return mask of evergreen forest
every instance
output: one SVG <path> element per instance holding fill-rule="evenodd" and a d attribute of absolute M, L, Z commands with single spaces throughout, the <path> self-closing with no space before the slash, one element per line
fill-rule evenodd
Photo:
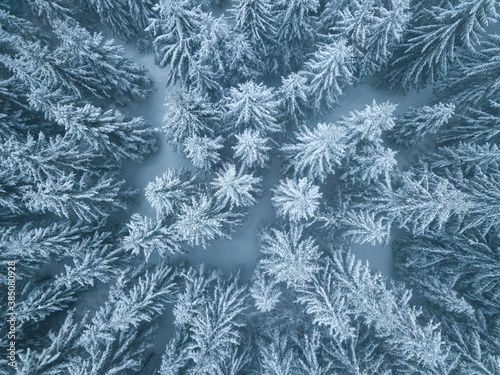
<path fill-rule="evenodd" d="M 0 0 L 0 243 L 1 375 L 500 375 L 500 27 L 500 0 Z"/>

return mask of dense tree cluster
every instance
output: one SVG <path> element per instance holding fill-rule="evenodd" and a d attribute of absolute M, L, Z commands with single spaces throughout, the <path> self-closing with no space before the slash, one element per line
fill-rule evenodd
<path fill-rule="evenodd" d="M 406 0 L 55 0 L 0 1 L 0 262 L 4 268 L 16 262 L 16 369 L 5 355 L 0 358 L 1 371 L 19 374 L 159 374 L 163 375 L 310 374 L 352 374 L 479 375 L 500 373 L 500 148 L 500 38 L 494 26 L 500 14 L 499 0 L 410 1 Z M 190 255 L 230 238 L 240 228 L 253 232 L 260 251 L 257 264 L 226 272 L 200 263 Z M 159 149 L 160 141 L 185 157 L 185 167 L 167 167 L 141 191 L 149 205 L 138 214 L 133 171 Z M 392 246 L 397 281 L 387 278 L 353 256 L 351 245 Z M 361 83 L 394 93 L 389 101 L 378 97 L 334 116 L 346 89 L 355 93 Z M 145 118 L 129 115 L 157 90 L 165 98 L 161 123 L 150 124 Z M 164 81 L 155 83 L 145 68 L 129 58 L 132 41 L 141 54 L 153 54 Z M 395 93 L 409 95 L 428 86 L 434 90 L 423 104 L 404 109 Z M 273 208 L 268 221 L 260 220 L 262 206 Z M 160 328 L 167 345 L 159 348 L 154 339 Z M 8 274 L 1 272 L 0 282 L 8 286 Z M 0 296 L 3 308 L 9 300 L 6 292 Z M 0 326 L 5 333 L 10 327 L 4 318 Z"/>
<path fill-rule="evenodd" d="M 142 360 L 133 359 L 146 349 L 137 342 L 152 325 L 140 309 L 149 309 L 142 300 L 153 297 L 152 306 L 163 306 L 166 297 L 140 296 L 129 287 L 139 281 L 133 288 L 144 288 L 148 283 L 166 292 L 170 289 L 166 267 L 152 273 L 125 271 L 131 265 L 118 239 L 120 221 L 113 219 L 113 215 L 123 215 L 135 194 L 120 172 L 124 162 L 142 162 L 158 148 L 157 136 L 144 118 L 127 116 L 118 106 L 145 99 L 152 91 L 152 82 L 144 68 L 125 56 L 125 51 L 119 44 L 81 26 L 75 20 L 84 10 L 62 2 L 26 1 L 1 10 L 1 47 L 0 60 L 1 100 L 0 129 L 0 196 L 0 237 L 1 263 L 5 267 L 15 261 L 16 279 L 16 310 L 17 374 L 69 373 L 74 370 L 102 373 L 120 368 L 140 370 Z M 91 321 L 87 313 L 74 311 L 84 293 L 94 293 L 96 286 L 112 283 L 121 277 L 123 282 L 115 285 L 105 306 Z M 118 318 L 120 306 L 135 300 L 138 310 L 129 316 L 130 322 Z M 50 26 L 30 22 L 30 12 L 34 12 L 42 22 L 48 22 Z M 1 297 L 2 305 L 7 306 L 7 293 Z M 2 357 L 1 364 L 10 372 L 6 359 Z M 126 351 L 124 356 L 115 350 L 120 347 Z M 2 273 L 2 282 L 7 283 L 7 274 Z"/>

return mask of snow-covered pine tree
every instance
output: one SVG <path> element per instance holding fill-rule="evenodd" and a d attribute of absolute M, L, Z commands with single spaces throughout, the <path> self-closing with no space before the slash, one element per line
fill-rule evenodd
<path fill-rule="evenodd" d="M 201 95 L 209 95 L 211 99 L 218 100 L 222 94 L 221 79 L 221 74 L 213 72 L 212 68 L 208 64 L 197 60 L 191 64 L 189 72 L 190 88 L 196 92 Z"/>
<path fill-rule="evenodd" d="M 12 137 L 3 142 L 0 141 L 1 148 L 0 155 L 0 168 L 11 175 L 16 180 L 26 185 L 34 184 L 45 181 L 48 178 L 59 178 L 71 171 L 77 175 L 84 172 L 89 173 L 93 172 L 93 164 L 97 162 L 97 157 L 90 151 L 83 149 L 78 149 L 77 143 L 67 137 L 56 136 L 48 139 L 42 132 L 36 137 L 28 135 L 25 141 L 19 141 Z M 102 169 L 106 169 L 105 164 Z"/>
<path fill-rule="evenodd" d="M 276 40 L 279 53 L 279 57 L 283 65 L 281 69 L 286 71 L 299 69 L 304 59 L 305 54 L 310 50 L 316 39 L 314 14 L 319 8 L 319 0 L 278 0 L 274 6 L 276 29 Z"/>
<path fill-rule="evenodd" d="M 172 338 L 168 342 L 165 350 L 161 358 L 162 359 L 158 374 L 161 375 L 180 375 L 182 371 L 186 368 L 189 360 L 187 347 L 188 343 L 188 334 L 183 330 L 176 330 Z"/>
<path fill-rule="evenodd" d="M 201 136 L 194 135 L 184 140 L 184 151 L 187 157 L 192 163 L 194 167 L 201 169 L 209 170 L 220 161 L 220 151 L 223 147 L 223 138 L 220 136 L 213 138 L 206 136 Z"/>
<path fill-rule="evenodd" d="M 203 30 L 203 39 L 200 44 L 200 48 L 197 54 L 197 59 L 198 63 L 207 64 L 210 66 L 212 71 L 220 74 L 220 79 L 225 79 L 227 64 L 227 60 L 228 44 L 230 43 L 231 31 L 227 21 L 222 17 L 216 18 L 208 16 L 206 24 L 202 24 Z"/>
<path fill-rule="evenodd" d="M 151 205 L 155 210 L 158 216 L 168 216 L 176 213 L 181 203 L 188 202 L 190 196 L 195 188 L 195 184 L 196 176 L 193 176 L 191 172 L 183 168 L 168 168 L 161 177 L 156 177 L 154 181 L 149 182 L 145 190 L 146 198 Z"/>
<path fill-rule="evenodd" d="M 494 357 L 500 348 L 497 342 L 493 339 L 497 334 L 498 326 L 495 321 L 500 307 L 497 292 L 497 279 L 493 276 L 498 266 L 498 231 L 492 231 L 484 235 L 473 230 L 461 235 L 451 232 L 430 232 L 423 236 L 400 239 L 394 243 L 397 269 L 403 275 L 409 279 L 410 284 L 429 300 L 430 312 L 439 322 L 443 335 L 452 345 L 453 354 L 459 359 L 455 370 L 456 374 L 478 373 L 495 374 L 499 368 Z"/>
<path fill-rule="evenodd" d="M 437 95 L 443 97 L 460 107 L 466 107 L 468 106 L 478 108 L 491 102 L 500 102 L 500 91 L 499 87 L 500 64 L 498 57 L 500 50 L 500 35 L 494 34 L 488 36 L 487 40 L 483 42 L 481 50 L 465 53 L 460 59 L 460 64 L 451 70 L 447 79 L 438 85 Z"/>
<path fill-rule="evenodd" d="M 167 84 L 180 80 L 183 83 L 187 83 L 190 67 L 200 46 L 201 39 L 199 34 L 205 17 L 199 6 L 193 7 L 190 1 L 182 0 L 162 0 L 153 6 L 155 14 L 146 30 L 151 32 L 155 37 L 153 42 L 156 52 L 159 65 L 163 67 L 170 65 L 168 80 Z"/>
<path fill-rule="evenodd" d="M 39 40 L 47 41 L 47 33 L 32 22 L 26 19 L 19 17 L 12 13 L 12 10 L 8 11 L 8 7 L 6 7 L 0 2 L 0 28 L 2 36 L 0 39 L 0 44 L 5 53 L 7 51 L 12 52 L 16 50 L 11 44 L 17 41 L 27 40 L 33 42 Z"/>
<path fill-rule="evenodd" d="M 136 31 L 136 35 L 145 29 L 149 25 L 150 19 L 154 17 L 153 6 L 156 2 L 152 0 L 127 0 L 128 12 Z"/>
<path fill-rule="evenodd" d="M 14 261 L 19 264 L 16 269 L 16 280 L 23 281 L 32 277 L 34 272 L 40 269 L 41 265 L 62 261 L 60 260 L 76 251 L 74 249 L 80 246 L 79 241 L 84 235 L 91 232 L 94 228 L 80 223 L 74 224 L 68 221 L 58 221 L 51 223 L 47 222 L 37 223 L 29 223 L 20 227 L 11 225 L 0 228 L 0 262 L 7 267 L 7 262 Z M 6 275 L 1 275 L 0 280 L 7 282 Z"/>
<path fill-rule="evenodd" d="M 307 237 L 303 236 L 303 227 L 300 225 L 294 225 L 288 230 L 269 229 L 261 234 L 261 251 L 265 257 L 259 261 L 259 266 L 262 271 L 279 282 L 284 282 L 289 286 L 296 286 L 301 285 L 310 280 L 319 269 L 317 262 L 321 255 L 318 247 L 312 237 Z"/>
<path fill-rule="evenodd" d="M 462 232 L 475 228 L 483 233 L 487 232 L 492 228 L 498 228 L 500 224 L 500 216 L 497 212 L 497 208 L 500 201 L 498 194 L 500 182 L 500 171 L 492 167 L 486 175 L 478 169 L 471 173 L 464 174 L 458 159 L 454 168 L 430 170 L 427 164 L 418 164 L 411 170 L 400 174 L 397 184 L 390 186 L 380 183 L 376 184 L 367 201 L 355 204 L 357 208 L 375 213 L 377 218 L 385 218 L 391 223 L 406 228 L 415 235 L 423 234 L 427 230 L 440 230 L 447 227 L 451 230 Z"/>
<path fill-rule="evenodd" d="M 53 120 L 52 113 L 54 108 L 57 106 L 73 105 L 77 102 L 84 102 L 84 100 L 79 98 L 73 94 L 68 94 L 66 90 L 62 87 L 54 89 L 42 86 L 38 88 L 32 87 L 26 95 L 29 107 L 33 110 L 45 115 L 46 120 L 47 119 Z M 47 130 L 47 126 L 42 130 Z"/>
<path fill-rule="evenodd" d="M 240 134 L 236 134 L 236 144 L 232 147 L 234 151 L 234 157 L 240 160 L 243 168 L 261 168 L 267 165 L 269 158 L 269 152 L 272 148 L 269 146 L 270 140 L 268 137 L 262 136 L 260 132 L 256 130 L 246 129 Z"/>
<path fill-rule="evenodd" d="M 84 0 L 82 3 L 86 9 L 95 14 L 102 23 L 110 28 L 119 38 L 129 41 L 141 36 L 143 30 L 149 25 L 149 21 L 155 14 L 152 9 L 155 2 L 151 0 Z"/>
<path fill-rule="evenodd" d="M 222 275 L 216 270 L 207 270 L 203 263 L 197 267 L 183 268 L 180 269 L 181 285 L 175 297 L 175 304 L 173 308 L 174 322 L 175 326 L 182 329 L 192 322 L 193 317 L 197 310 L 201 308 L 205 301 L 207 295 L 210 291 L 211 287 L 216 279 Z"/>
<path fill-rule="evenodd" d="M 172 87 L 167 90 L 166 97 L 166 110 L 164 118 L 164 126 L 160 129 L 177 146 L 182 145 L 186 138 L 194 136 L 212 135 L 217 128 L 217 123 L 220 117 L 219 112 L 209 100 L 207 96 L 202 96 L 198 93 L 181 88 Z"/>
<path fill-rule="evenodd" d="M 88 315 L 84 315 L 82 319 L 76 319 L 76 314 L 74 309 L 69 311 L 58 330 L 50 329 L 48 336 L 48 341 L 43 344 L 48 345 L 39 351 L 40 347 L 34 348 L 28 347 L 26 351 L 19 353 L 19 364 L 16 370 L 16 374 L 21 375 L 42 375 L 50 371 L 52 372 L 63 371 L 67 369 L 67 365 L 64 361 L 78 351 L 78 341 L 83 331 L 85 326 L 89 321 Z"/>
<path fill-rule="evenodd" d="M 6 44 L 10 38 L 19 39 L 17 38 L 25 39 L 30 41 L 34 41 L 38 39 L 44 40 L 47 36 L 42 30 L 42 29 L 29 20 L 19 17 L 4 9 L 3 10 L 0 4 L 0 28 L 8 34 L 3 33 L 1 40 L 2 46 L 5 42 Z"/>
<path fill-rule="evenodd" d="M 125 52 L 123 47 L 115 44 L 113 40 L 104 40 L 101 33 L 91 33 L 82 27 L 65 22 L 60 22 L 54 25 L 54 33 L 61 42 L 53 53 L 75 74 L 93 78 L 97 82 L 92 87 L 98 94 L 107 98 L 111 98 L 121 104 L 126 104 L 133 100 L 144 100 L 151 92 L 152 81 L 146 74 L 146 69 L 124 56 Z"/>
<path fill-rule="evenodd" d="M 331 335 L 341 342 L 356 336 L 355 321 L 361 321 L 364 326 L 373 330 L 373 335 L 383 341 L 384 349 L 394 358 L 391 362 L 391 367 L 403 373 L 429 373 L 436 374 L 445 373 L 448 366 L 448 347 L 443 341 L 437 326 L 432 322 L 423 325 L 419 320 L 421 313 L 408 303 L 412 293 L 399 287 L 388 287 L 383 277 L 379 274 L 373 274 L 367 265 L 355 260 L 353 255 L 340 250 L 334 250 L 331 258 L 327 258 L 317 265 L 319 269 L 307 283 L 298 286 L 298 302 L 304 305 L 307 313 L 311 315 L 315 324 L 327 327 Z"/>
<path fill-rule="evenodd" d="M 110 215 L 111 211 L 118 209 L 124 209 L 128 206 L 126 202 L 131 193 L 125 187 L 125 181 L 116 179 L 112 174 L 105 174 L 95 182 L 88 174 L 84 174 L 80 177 L 75 176 L 75 174 L 65 174 L 57 178 L 50 178 L 40 182 L 35 186 L 30 187 L 24 191 L 23 202 L 29 211 L 38 214 L 49 212 L 64 218 L 71 218 L 76 217 L 79 219 L 90 222 Z"/>
<path fill-rule="evenodd" d="M 98 183 L 94 181 L 96 156 L 88 150 L 78 148 L 75 142 L 60 136 L 47 140 L 41 132 L 38 138 L 29 136 L 24 143 L 11 138 L 1 144 L 3 149 L 0 153 L 0 164 L 2 171 L 0 180 L 1 192 L 6 195 L 0 199 L 0 205 L 12 212 L 26 212 L 26 210 L 33 212 L 48 210 L 62 214 L 64 210 L 77 207 L 88 214 L 98 206 L 102 207 L 98 211 L 105 215 L 104 210 L 124 205 L 124 201 L 116 195 L 120 191 L 126 194 L 121 182 L 110 175 L 105 176 L 101 182 L 107 181 L 108 186 L 113 186 L 112 190 L 106 193 L 106 197 L 91 197 L 100 188 Z M 69 196 L 49 198 L 48 185 L 60 182 L 66 187 L 58 186 L 62 191 L 73 186 L 76 202 L 68 202 Z M 101 174 L 110 166 L 103 163 Z M 113 203 L 108 200 L 115 196 L 119 201 Z"/>
<path fill-rule="evenodd" d="M 386 217 L 380 217 L 376 218 L 374 212 L 360 211 L 347 211 L 340 221 L 342 237 L 359 244 L 369 243 L 373 245 L 384 243 L 388 243 L 390 236 L 391 223 Z"/>
<path fill-rule="evenodd" d="M 439 134 L 437 138 L 440 143 L 453 143 L 458 141 L 471 142 L 479 144 L 484 144 L 485 142 L 498 143 L 500 136 L 500 102 L 490 102 L 489 104 L 480 109 L 468 108 L 464 111 L 460 113 L 460 116 L 455 117 L 449 127 Z"/>
<path fill-rule="evenodd" d="M 379 144 L 367 145 L 361 148 L 360 151 L 351 156 L 350 163 L 347 168 L 347 172 L 341 178 L 350 178 L 355 183 L 360 182 L 368 184 L 382 179 L 389 187 L 391 183 L 391 176 L 397 168 L 397 161 L 395 157 L 397 152 L 384 147 Z"/>
<path fill-rule="evenodd" d="M 398 186 L 391 186 L 381 183 L 375 184 L 373 195 L 366 201 L 360 204 L 360 208 L 373 212 L 377 215 L 377 218 L 383 217 L 400 227 L 404 227 L 415 234 L 421 234 L 432 228 L 441 229 L 451 218 L 460 221 L 472 207 L 469 195 L 458 189 L 447 179 L 439 176 L 424 168 L 417 173 L 410 171 L 401 173 Z"/>
<path fill-rule="evenodd" d="M 322 195 L 319 191 L 319 187 L 313 184 L 314 183 L 306 178 L 302 178 L 295 180 L 289 178 L 281 180 L 276 188 L 271 190 L 273 194 L 271 201 L 279 217 L 286 218 L 293 222 L 297 222 L 303 220 L 307 221 L 314 218 L 319 208 Z"/>
<path fill-rule="evenodd" d="M 40 323 L 56 312 L 65 310 L 78 298 L 78 294 L 84 291 L 92 289 L 98 281 L 105 283 L 116 277 L 121 263 L 120 258 L 123 254 L 122 250 L 113 246 L 110 233 L 102 233 L 96 232 L 88 238 L 79 239 L 77 246 L 72 247 L 72 254 L 66 254 L 72 257 L 73 265 L 65 265 L 65 271 L 48 280 L 29 280 L 24 284 L 16 311 L 19 322 L 19 327 L 29 331 L 28 326 Z M 34 287 L 35 282 L 38 286 Z"/>
<path fill-rule="evenodd" d="M 322 266 L 318 260 L 314 263 L 316 267 L 313 274 L 309 278 L 309 282 L 302 287 L 298 288 L 298 295 L 297 302 L 305 306 L 305 312 L 312 316 L 312 320 L 314 324 L 322 328 L 330 335 L 340 342 L 344 342 L 354 336 L 354 327 L 351 315 L 353 311 L 350 305 L 346 303 L 345 297 L 340 294 L 339 289 L 340 285 L 336 285 L 335 273 L 329 269 L 331 263 Z"/>
<path fill-rule="evenodd" d="M 345 153 L 346 145 L 346 132 L 344 128 L 333 124 L 319 123 L 316 129 L 312 130 L 304 126 L 299 132 L 295 133 L 295 137 L 297 140 L 295 144 L 286 144 L 281 148 L 286 157 L 289 165 L 293 167 L 294 173 L 296 177 L 305 174 L 312 179 L 319 179 L 322 183 L 329 174 L 335 174 L 335 167 L 340 165 Z"/>
<path fill-rule="evenodd" d="M 253 357 L 252 355 L 250 346 L 241 343 L 237 344 L 229 344 L 229 355 L 221 358 L 217 363 L 217 367 L 215 373 L 220 375 L 227 374 L 231 374 L 235 375 L 244 372 L 251 361 Z"/>
<path fill-rule="evenodd" d="M 417 288 L 426 298 L 451 313 L 471 315 L 474 310 L 480 310 L 487 316 L 498 314 L 500 310 L 500 301 L 497 291 L 500 287 L 498 278 L 494 277 L 500 268 L 500 258 L 498 249 L 499 239 L 495 231 L 488 233 L 484 236 L 475 231 L 466 234 L 438 233 L 428 233 L 422 236 L 405 238 L 398 240 L 393 244 L 396 260 L 396 266 L 398 270 L 412 286 Z"/>
<path fill-rule="evenodd" d="M 473 228 L 477 228 L 482 234 L 486 233 L 492 228 L 496 230 L 500 229 L 500 215 L 498 209 L 500 202 L 500 170 L 496 169 L 492 169 L 486 174 L 478 170 L 472 177 L 465 177 L 460 170 L 450 178 L 456 187 L 467 196 L 467 202 L 465 214 L 463 220 L 460 222 L 461 226 L 461 232 Z"/>
<path fill-rule="evenodd" d="M 190 268 L 181 272 L 181 284 L 174 309 L 178 330 L 174 336 L 167 345 L 167 350 L 162 358 L 161 375 L 190 373 L 205 374 L 237 374 L 237 368 L 241 368 L 248 360 L 244 358 L 247 354 L 244 349 L 239 351 L 237 347 L 245 346 L 242 340 L 247 295 L 246 288 L 239 285 L 239 274 L 233 274 L 229 277 L 222 276 L 219 272 L 209 271 L 201 266 L 196 268 Z M 228 367 L 235 369 L 236 372 L 221 370 Z"/>
<path fill-rule="evenodd" d="M 110 290 L 108 301 L 96 312 L 90 324 L 87 324 L 79 340 L 79 351 L 75 355 L 68 358 L 65 364 L 70 374 L 80 372 L 91 374 L 100 374 L 111 373 L 117 369 L 126 373 L 140 373 L 146 361 L 146 350 L 150 345 L 151 338 L 154 334 L 154 321 L 160 317 L 167 303 L 172 302 L 175 283 L 176 272 L 172 267 L 161 264 L 149 272 L 136 272 L 130 268 L 123 271 L 120 277 Z"/>
<path fill-rule="evenodd" d="M 80 239 L 81 244 L 70 253 L 74 264 L 70 266 L 64 265 L 64 272 L 56 276 L 54 281 L 56 286 L 64 286 L 68 287 L 75 284 L 93 287 L 97 281 L 106 282 L 112 279 L 117 273 L 124 261 L 122 258 L 123 254 L 123 250 L 115 245 L 111 232 L 99 232 L 98 230 L 90 234 L 87 238 Z"/>
<path fill-rule="evenodd" d="M 191 246 L 201 246 L 206 248 L 210 241 L 220 238 L 229 238 L 230 234 L 231 228 L 239 223 L 240 215 L 227 210 L 216 203 L 217 202 L 206 194 L 199 194 L 198 196 L 192 197 L 190 203 L 182 203 L 180 206 L 180 211 L 172 228 L 178 235 L 181 240 L 186 242 Z"/>
<path fill-rule="evenodd" d="M 391 104 L 389 101 L 378 105 L 374 99 L 371 105 L 366 105 L 362 111 L 356 110 L 349 112 L 348 116 L 343 116 L 337 123 L 337 125 L 343 127 L 345 131 L 346 142 L 352 147 L 364 141 L 369 143 L 376 144 L 381 142 L 381 136 L 383 132 L 392 129 L 394 125 L 393 113 L 398 105 Z"/>
<path fill-rule="evenodd" d="M 262 84 L 257 84 L 252 81 L 248 81 L 230 89 L 229 95 L 225 99 L 225 118 L 226 128 L 231 132 L 238 131 L 242 131 L 246 129 L 251 129 L 260 131 L 264 134 L 280 132 L 281 128 L 277 122 L 279 102 L 276 99 L 275 94 L 271 88 L 268 88 Z"/>
<path fill-rule="evenodd" d="M 500 350 L 500 346 L 498 342 L 495 338 L 498 334 L 498 325 L 495 323 L 489 324 L 481 313 L 476 313 L 474 317 L 468 317 L 466 320 L 456 314 L 437 314 L 441 328 L 442 335 L 452 344 L 453 355 L 459 359 L 453 371 L 460 375 L 465 375 L 473 373 L 478 373 L 494 374 L 500 371 L 500 367 L 497 354 Z"/>
<path fill-rule="evenodd" d="M 457 49 L 462 48 L 472 52 L 481 41 L 481 35 L 489 24 L 495 21 L 498 16 L 498 2 L 494 0 L 460 0 L 454 3 L 448 2 L 436 4 L 432 2 L 427 2 L 424 7 L 414 18 L 404 42 L 395 54 L 395 59 L 385 72 L 390 85 L 406 90 L 413 88 L 421 88 L 433 83 L 447 75 L 450 66 L 455 62 Z"/>
<path fill-rule="evenodd" d="M 257 53 L 252 47 L 251 42 L 247 39 L 245 35 L 241 33 L 237 33 L 232 35 L 229 41 L 227 56 L 226 56 L 229 72 L 227 79 L 232 86 L 236 86 L 238 83 L 250 80 L 254 80 L 264 72 L 264 63 Z"/>
<path fill-rule="evenodd" d="M 254 272 L 252 279 L 252 283 L 249 291 L 251 295 L 255 301 L 255 305 L 258 311 L 263 312 L 268 312 L 274 309 L 280 300 L 281 292 L 278 287 L 277 288 L 278 283 L 275 279 L 265 275 L 262 271 L 257 268 Z"/>
<path fill-rule="evenodd" d="M 139 29 L 136 25 L 134 18 L 138 16 L 138 24 L 144 15 L 136 14 L 132 15 L 129 8 L 129 4 L 140 3 L 136 0 L 84 0 L 82 5 L 83 5 L 93 13 L 97 15 L 100 21 L 107 26 L 120 38 L 126 40 L 130 40 L 136 35 Z M 143 3 L 150 5 L 150 0 L 147 0 Z"/>
<path fill-rule="evenodd" d="M 135 255 L 144 254 L 146 261 L 155 252 L 164 257 L 174 254 L 185 252 L 181 246 L 181 240 L 172 226 L 172 221 L 164 217 L 159 217 L 154 219 L 142 216 L 138 214 L 133 214 L 129 222 L 127 223 L 128 233 L 123 239 L 123 248 Z"/>
<path fill-rule="evenodd" d="M 296 126 L 305 116 L 304 110 L 308 107 L 307 88 L 307 79 L 303 74 L 295 73 L 291 73 L 286 78 L 282 76 L 282 84 L 277 94 L 280 102 L 280 109 L 284 111 L 284 119 Z"/>
<path fill-rule="evenodd" d="M 93 319 L 93 324 L 96 328 L 115 332 L 133 327 L 137 327 L 141 322 L 148 322 L 159 316 L 166 303 L 173 303 L 173 294 L 177 283 L 176 282 L 177 271 L 170 265 L 161 263 L 150 270 L 143 271 L 143 270 L 134 271 L 130 269 L 121 270 L 120 276 L 109 292 L 109 299 L 105 305 L 97 312 Z"/>
<path fill-rule="evenodd" d="M 356 0 L 341 10 L 339 22 L 333 29 L 338 36 L 347 40 L 354 47 L 357 75 L 361 77 L 375 73 L 385 66 L 391 57 L 395 46 L 401 41 L 407 24 L 410 19 L 410 2 L 406 0 L 377 1 L 371 0 Z"/>
<path fill-rule="evenodd" d="M 71 1 L 63 0 L 26 0 L 22 2 L 26 4 L 28 9 L 46 22 L 52 24 L 58 21 L 61 21 L 71 19 L 81 15 L 81 10 L 76 7 Z"/>
<path fill-rule="evenodd" d="M 61 42 L 59 46 L 53 50 L 38 42 L 20 41 L 16 46 L 16 56 L 11 56 L 4 54 L 0 56 L 0 63 L 12 72 L 15 77 L 27 87 L 32 93 L 38 90 L 45 90 L 49 93 L 55 93 L 83 98 L 90 94 L 98 98 L 109 98 L 116 95 L 117 101 L 126 103 L 132 99 L 145 98 L 150 92 L 151 81 L 145 74 L 146 70 L 125 57 L 123 48 L 115 45 L 113 41 L 102 42 L 102 36 L 98 34 L 91 34 L 79 26 L 70 26 L 66 23 L 57 23 L 54 30 Z"/>
<path fill-rule="evenodd" d="M 319 32 L 326 34 L 331 33 L 332 28 L 336 25 L 340 19 L 341 11 L 343 9 L 350 4 L 350 0 L 326 0 L 322 8 L 318 18 L 319 22 Z"/>
<path fill-rule="evenodd" d="M 298 339 L 296 343 L 299 348 L 298 368 L 306 373 L 321 375 L 326 375 L 330 373 L 334 367 L 334 365 L 331 360 L 331 353 L 325 348 L 329 347 L 329 342 L 324 340 L 322 336 L 315 327 L 311 327 L 309 331 L 302 338 Z M 356 368 L 356 366 L 352 366 L 352 368 Z"/>
<path fill-rule="evenodd" d="M 137 161 L 143 160 L 157 150 L 158 144 L 157 138 L 149 123 L 141 117 L 128 118 L 117 110 L 104 110 L 87 103 L 83 108 L 72 105 L 56 106 L 48 110 L 56 123 L 65 127 L 66 136 L 82 144 L 86 144 L 95 152 L 104 156 L 110 156 L 118 161 L 126 159 Z"/>
<path fill-rule="evenodd" d="M 456 145 L 441 147 L 429 156 L 424 159 L 432 170 L 447 174 L 447 170 L 453 170 L 457 168 L 462 171 L 463 175 L 469 176 L 473 175 L 478 170 L 485 174 L 500 170 L 500 148 L 495 144 L 486 143 L 483 145 L 478 145 L 474 143 L 465 143 L 461 142 Z"/>
<path fill-rule="evenodd" d="M 226 72 L 227 68 L 225 57 L 229 35 L 228 26 L 220 27 L 224 30 L 211 30 L 219 28 L 220 19 L 214 20 L 209 19 L 207 27 L 203 29 L 202 34 L 204 37 L 200 44 L 200 48 L 196 54 L 195 59 L 191 64 L 189 70 L 189 84 L 191 89 L 202 95 L 208 95 L 211 99 L 215 101 L 219 100 L 222 95 L 222 86 L 226 83 L 227 76 Z"/>
<path fill-rule="evenodd" d="M 258 372 L 264 374 L 287 374 L 294 373 L 296 362 L 296 353 L 294 349 L 291 345 L 291 341 L 289 335 L 280 332 L 276 329 L 274 329 L 261 335 L 260 339 L 257 343 L 258 363 Z"/>
<path fill-rule="evenodd" d="M 21 204 L 23 193 L 24 184 L 17 179 L 16 176 L 12 176 L 9 171 L 0 170 L 0 211 L 2 219 L 2 222 L 11 222 L 14 215 L 25 214 L 27 210 L 23 204 Z"/>
<path fill-rule="evenodd" d="M 24 91 L 24 87 L 13 77 L 5 79 L 0 79 L 0 136 L 3 140 L 13 136 L 20 140 L 25 136 L 26 136 L 30 127 L 27 123 L 31 116 L 28 115 L 26 111 L 26 106 L 23 101 Z M 31 127 L 31 132 L 36 132 L 36 125 Z"/>
<path fill-rule="evenodd" d="M 239 277 L 237 273 L 228 278 L 218 275 L 209 285 L 209 289 L 204 291 L 203 302 L 193 310 L 191 318 L 187 323 L 190 340 L 187 347 L 188 351 L 188 356 L 191 362 L 190 373 L 210 374 L 233 354 L 233 346 L 243 344 L 241 328 L 245 325 L 245 315 L 247 294 L 246 287 L 239 285 Z"/>
<path fill-rule="evenodd" d="M 256 203 L 255 195 L 260 192 L 259 187 L 262 182 L 262 178 L 256 177 L 251 173 L 245 173 L 243 169 L 241 169 L 237 172 L 235 164 L 225 164 L 216 174 L 214 179 L 210 184 L 214 191 L 214 195 L 218 202 L 222 206 L 229 206 L 231 210 L 234 207 L 251 207 Z"/>
<path fill-rule="evenodd" d="M 208 93 L 210 97 L 216 100 L 220 100 L 222 93 L 222 87 L 232 86 L 236 86 L 243 81 L 252 80 L 256 78 L 262 69 L 262 61 L 257 57 L 256 53 L 245 36 L 246 35 L 236 32 L 230 27 L 227 20 L 223 17 L 215 18 L 210 15 L 205 17 L 206 22 L 202 26 L 200 47 L 196 55 L 196 61 L 191 66 L 190 78 L 192 87 L 203 94 Z"/>
<path fill-rule="evenodd" d="M 343 92 L 343 88 L 348 85 L 354 83 L 354 76 L 353 47 L 348 45 L 345 39 L 339 39 L 326 44 L 320 44 L 318 49 L 305 64 L 304 74 L 307 79 L 307 92 L 315 110 L 319 111 L 324 108 L 328 109 L 332 109 Z"/>
<path fill-rule="evenodd" d="M 423 140 L 427 135 L 435 135 L 443 126 L 447 124 L 454 114 L 455 108 L 454 104 L 449 104 L 440 103 L 430 106 L 412 107 L 402 115 L 396 118 L 394 128 L 390 131 L 389 135 L 397 144 L 408 147 Z"/>
<path fill-rule="evenodd" d="M 13 137 L 18 138 L 25 133 L 26 127 L 21 116 L 21 112 L 14 112 L 15 110 L 2 100 L 0 98 L 0 105 L 4 104 L 7 110 L 0 112 L 0 139 L 4 140 Z M 1 113 L 3 112 L 10 112 L 9 114 Z"/>
<path fill-rule="evenodd" d="M 276 30 L 275 20 L 272 13 L 273 8 L 271 0 L 238 0 L 231 11 L 234 15 L 236 23 L 236 27 L 246 38 L 251 44 L 253 48 L 260 57 L 267 57 L 275 43 L 274 37 Z"/>
<path fill-rule="evenodd" d="M 4 65 L 13 75 L 20 82 L 32 92 L 43 89 L 51 93 L 59 89 L 59 93 L 82 98 L 87 94 L 91 94 L 100 97 L 99 89 L 96 87 L 99 81 L 96 77 L 85 74 L 79 74 L 65 64 L 67 57 L 66 55 L 63 60 L 47 47 L 38 42 L 20 41 L 16 47 L 16 56 L 11 56 L 4 54 L 0 54 L 0 64 Z"/>

